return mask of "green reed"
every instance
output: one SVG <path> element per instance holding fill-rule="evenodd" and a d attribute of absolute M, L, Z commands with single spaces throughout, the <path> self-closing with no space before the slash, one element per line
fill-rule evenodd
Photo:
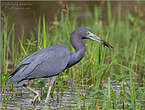
<path fill-rule="evenodd" d="M 99 108 L 104 110 L 109 109 L 130 109 L 139 110 L 144 108 L 143 102 L 145 95 L 144 91 L 145 77 L 144 73 L 145 57 L 145 43 L 144 45 L 145 37 L 144 38 L 145 32 L 144 30 L 145 24 L 141 18 L 140 11 L 137 16 L 134 16 L 129 13 L 129 11 L 124 21 L 121 17 L 121 11 L 119 7 L 117 18 L 112 17 L 110 2 L 108 2 L 108 19 L 106 19 L 107 25 L 98 17 L 101 16 L 102 9 L 95 7 L 94 16 L 91 15 L 89 11 L 85 13 L 87 17 L 84 24 L 78 25 L 77 22 L 77 18 L 75 13 L 67 14 L 61 13 L 61 18 L 59 19 L 55 17 L 52 25 L 48 27 L 46 21 L 45 16 L 39 17 L 38 22 L 38 26 L 36 27 L 37 33 L 37 37 L 34 36 L 34 32 L 31 33 L 30 39 L 26 39 L 23 29 L 21 36 L 18 40 L 15 37 L 15 25 L 12 25 L 8 31 L 7 21 L 2 27 L 2 30 L 0 40 L 1 62 L 0 60 L 1 78 L 1 84 L 4 83 L 9 74 L 8 67 L 8 61 L 10 58 L 13 63 L 13 68 L 27 56 L 38 50 L 54 44 L 63 44 L 70 48 L 73 52 L 75 51 L 71 46 L 69 42 L 69 36 L 72 31 L 79 27 L 87 27 L 98 36 L 107 41 L 115 48 L 110 49 L 103 47 L 103 46 L 92 41 L 85 41 L 87 49 L 85 56 L 80 63 L 69 69 L 65 71 L 66 75 L 60 75 L 57 79 L 58 84 L 54 84 L 59 94 L 59 90 L 65 86 L 61 81 L 66 81 L 72 78 L 72 83 L 73 87 L 77 87 L 78 97 L 77 108 L 81 110 L 81 100 L 85 100 L 90 103 L 84 108 L 94 110 Z M 85 85 L 89 85 L 89 94 L 86 93 L 82 95 L 80 93 L 81 85 Z M 38 79 L 33 83 L 36 83 L 45 89 L 43 82 L 45 81 L 42 79 Z M 90 99 L 86 99 L 86 95 L 90 95 Z M 113 84 L 117 84 L 119 87 L 119 91 L 118 88 Z M 87 87 L 85 87 L 85 91 L 87 91 Z M 17 40 L 18 44 L 14 42 Z M 142 84 L 138 84 L 139 81 Z M 10 50 L 10 45 L 12 45 Z"/>

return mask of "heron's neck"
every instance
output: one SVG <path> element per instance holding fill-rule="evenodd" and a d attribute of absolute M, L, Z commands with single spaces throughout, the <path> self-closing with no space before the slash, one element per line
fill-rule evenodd
<path fill-rule="evenodd" d="M 79 61 L 79 59 L 80 61 L 85 54 L 86 48 L 86 47 L 83 41 L 81 41 L 83 40 L 79 38 L 81 37 L 73 36 L 75 37 L 71 37 L 70 40 L 71 43 L 74 49 L 76 50 L 75 53 L 73 53 L 75 56 L 75 60 Z"/>
<path fill-rule="evenodd" d="M 73 53 L 71 55 L 70 59 L 66 68 L 68 68 L 79 62 L 83 57 L 85 55 L 86 47 L 83 41 L 82 42 L 82 38 L 81 40 L 78 36 L 74 36 L 74 33 L 73 36 L 70 37 L 70 41 L 73 47 L 76 51 Z"/>

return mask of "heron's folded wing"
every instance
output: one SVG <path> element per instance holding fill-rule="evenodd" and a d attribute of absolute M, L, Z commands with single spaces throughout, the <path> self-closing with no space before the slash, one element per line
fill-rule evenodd
<path fill-rule="evenodd" d="M 21 67 L 14 75 L 9 78 L 9 82 L 18 82 L 24 80 L 38 78 L 47 77 L 58 74 L 58 72 L 60 72 L 64 70 L 68 63 L 70 57 L 70 53 L 69 49 L 63 46 L 58 46 L 58 45 L 56 46 L 52 46 L 44 49 L 46 50 L 42 52 L 42 53 L 34 55 L 34 56 L 33 55 L 29 56 L 29 59 L 33 59 L 34 60 L 30 60 L 29 65 L 27 62 L 27 66 L 26 64 L 25 66 L 23 62 L 21 65 L 23 64 L 23 67 L 19 66 Z M 29 60 L 23 60 L 26 62 Z M 35 57 L 35 59 L 31 58 L 32 57 Z"/>
<path fill-rule="evenodd" d="M 31 55 L 26 57 L 16 68 L 10 75 L 11 76 L 15 75 L 14 74 L 25 66 L 28 65 L 37 58 L 38 55 L 43 54 L 44 50 L 45 52 L 45 47 L 44 49 L 42 49 L 38 51 L 37 51 Z"/>

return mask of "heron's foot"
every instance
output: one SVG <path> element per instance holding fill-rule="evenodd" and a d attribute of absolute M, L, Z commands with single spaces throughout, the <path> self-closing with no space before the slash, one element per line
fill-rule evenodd
<path fill-rule="evenodd" d="M 38 93 L 34 98 L 32 102 L 34 104 L 39 104 L 41 100 L 40 95 Z"/>

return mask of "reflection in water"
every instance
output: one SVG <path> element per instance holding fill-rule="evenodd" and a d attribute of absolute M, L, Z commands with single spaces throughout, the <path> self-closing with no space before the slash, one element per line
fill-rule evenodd
<path fill-rule="evenodd" d="M 95 101 L 94 97 L 89 94 L 91 94 L 90 87 L 92 86 L 88 85 L 85 85 L 77 87 L 78 86 L 73 86 L 72 81 L 70 78 L 67 82 L 64 83 L 68 86 L 57 87 L 57 83 L 55 86 L 53 96 L 49 101 L 49 105 L 45 105 L 44 102 L 45 98 L 42 97 L 41 103 L 35 106 L 32 105 L 31 102 L 32 101 L 35 94 L 32 93 L 28 90 L 22 87 L 16 88 L 14 88 L 14 95 L 11 90 L 8 90 L 12 87 L 9 87 L 6 93 L 1 93 L 1 97 L 0 98 L 2 101 L 0 101 L 0 109 L 5 108 L 8 110 L 16 110 L 21 108 L 26 109 L 35 108 L 38 110 L 43 108 L 46 109 L 77 109 L 80 104 L 81 108 L 86 108 L 91 103 L 87 100 L 90 99 Z M 121 86 L 120 82 L 114 82 L 112 79 L 111 84 L 112 84 L 111 87 L 112 88 L 116 91 L 117 100 L 120 95 L 122 89 Z M 102 87 L 107 89 L 107 83 L 104 83 Z M 126 91 L 129 91 L 129 89 L 126 85 Z M 8 101 L 3 100 L 8 97 Z M 145 102 L 138 101 L 138 103 L 143 103 Z M 86 99 L 82 97 L 86 95 Z M 102 103 L 100 103 L 100 106 L 103 106 Z M 38 88 L 37 87 L 34 89 L 38 90 Z M 99 95 L 101 95 L 104 97 L 106 97 L 102 94 Z M 43 92 L 40 89 L 39 90 L 39 91 Z M 41 95 L 43 96 L 45 93 Z M 128 104 L 130 107 L 132 106 Z M 102 101 L 100 102 L 103 102 L 103 98 Z M 45 92 L 47 92 L 46 90 Z M 122 106 L 121 104 L 120 106 Z"/>
<path fill-rule="evenodd" d="M 53 99 L 51 96 L 51 99 L 49 101 L 49 105 L 45 105 L 44 100 L 46 98 L 42 98 L 41 103 L 35 106 L 34 106 L 31 104 L 30 104 L 35 94 L 32 93 L 28 90 L 22 87 L 16 88 L 14 88 L 14 97 L 11 91 L 7 91 L 6 94 L 3 94 L 2 92 L 2 98 L 1 96 L 3 109 L 4 108 L 6 107 L 9 110 L 14 110 L 22 108 L 25 109 L 35 108 L 40 109 L 44 108 L 46 109 L 50 108 L 49 109 L 68 108 L 72 108 L 72 109 L 77 107 L 78 100 L 78 93 L 77 88 L 74 88 L 71 83 L 72 82 L 67 82 L 67 85 L 71 85 L 68 87 L 64 87 L 57 90 L 59 88 L 55 87 L 53 95 Z M 86 86 L 82 86 L 80 92 L 81 90 L 80 94 L 85 94 L 85 88 L 87 88 Z M 8 99 L 7 103 L 4 102 L 4 97 L 8 97 Z M 82 101 L 81 104 L 83 107 L 83 100 L 80 101 Z M 38 91 L 38 88 L 34 88 L 37 89 Z M 89 90 L 86 91 L 89 92 Z M 39 90 L 40 92 L 40 89 Z"/>

